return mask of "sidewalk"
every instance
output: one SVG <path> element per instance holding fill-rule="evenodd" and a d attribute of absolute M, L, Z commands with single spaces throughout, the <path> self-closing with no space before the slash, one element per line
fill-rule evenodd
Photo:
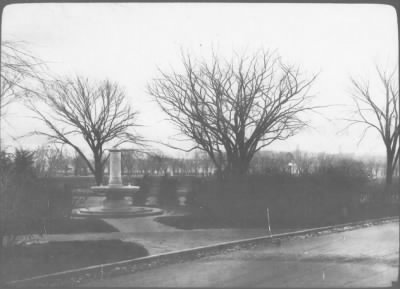
<path fill-rule="evenodd" d="M 74 241 L 103 240 L 118 239 L 128 242 L 135 242 L 141 244 L 148 250 L 151 255 L 192 248 L 241 239 L 251 238 L 269 235 L 267 229 L 207 229 L 183 230 L 164 225 L 155 221 L 153 216 L 144 217 L 115 219 L 105 219 L 103 220 L 117 229 L 121 232 L 103 233 L 90 233 L 68 234 L 52 234 L 34 237 L 43 241 Z M 274 234 L 286 232 L 290 230 L 273 231 Z"/>
<path fill-rule="evenodd" d="M 90 233 L 68 234 L 50 234 L 41 236 L 35 235 L 33 240 L 24 240 L 27 241 L 41 242 L 54 241 L 78 241 L 101 240 L 108 240 L 117 239 L 128 242 L 134 242 L 143 245 L 148 251 L 150 255 L 165 253 L 179 250 L 195 248 L 201 246 L 212 245 L 218 243 L 250 238 L 265 236 L 269 234 L 267 228 L 249 229 L 203 229 L 185 230 L 179 229 L 162 224 L 154 220 L 157 216 L 153 216 L 130 218 L 116 218 L 102 219 L 107 223 L 116 228 L 120 232 L 104 233 Z M 174 215 L 185 215 L 190 211 L 185 207 L 173 207 L 175 208 L 165 209 L 163 216 Z M 101 204 L 104 197 L 91 197 L 84 200 L 84 206 L 93 206 Z M 293 230 L 272 230 L 273 234 L 288 232 Z"/>

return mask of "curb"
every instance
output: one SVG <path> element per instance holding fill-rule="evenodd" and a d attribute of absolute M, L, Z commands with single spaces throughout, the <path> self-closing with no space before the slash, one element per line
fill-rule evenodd
<path fill-rule="evenodd" d="M 399 217 L 385 217 L 387 218 L 374 219 L 309 229 L 259 237 L 232 241 L 165 253 L 110 263 L 97 265 L 76 269 L 49 274 L 34 277 L 20 280 L 15 280 L 7 283 L 7 285 L 20 286 L 38 286 L 42 287 L 53 286 L 78 286 L 79 284 L 94 280 L 114 277 L 119 275 L 130 274 L 152 268 L 153 267 L 167 264 L 177 262 L 187 261 L 191 259 L 219 253 L 223 250 L 232 250 L 265 242 L 273 243 L 279 239 L 285 239 L 303 235 L 310 236 L 333 233 L 352 230 L 373 225 L 399 221 Z"/>

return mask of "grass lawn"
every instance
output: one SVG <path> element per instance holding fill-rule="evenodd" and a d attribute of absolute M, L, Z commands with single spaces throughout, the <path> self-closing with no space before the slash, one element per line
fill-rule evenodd
<path fill-rule="evenodd" d="M 85 219 L 75 218 L 62 218 L 60 219 L 48 220 L 45 224 L 45 232 L 44 231 L 43 224 L 37 223 L 32 224 L 29 228 L 27 234 L 30 233 L 42 232 L 48 234 L 66 234 L 89 233 L 104 233 L 119 232 L 116 228 L 99 219 L 94 219 L 89 218 Z"/>
<path fill-rule="evenodd" d="M 221 219 L 213 218 L 208 216 L 188 215 L 181 216 L 166 216 L 156 217 L 154 220 L 165 225 L 185 230 L 200 229 L 218 229 L 243 228 L 247 229 L 256 228 L 267 228 L 267 223 L 266 218 L 258 221 L 245 219 L 241 220 L 233 220 Z M 303 228 L 306 226 L 285 226 L 279 225 L 279 227 L 275 226 L 274 225 L 274 229 L 288 229 Z"/>
<path fill-rule="evenodd" d="M 100 240 L 98 241 L 80 241 L 58 242 L 50 242 L 46 244 L 40 244 L 25 246 L 14 246 L 4 251 L 5 255 L 2 260 L 3 276 L 3 281 L 8 281 L 20 279 L 67 270 L 105 263 L 147 256 L 148 252 L 142 245 L 130 242 L 124 242 L 120 240 Z"/>
<path fill-rule="evenodd" d="M 154 220 L 165 225 L 185 230 L 200 229 L 244 228 L 248 229 L 253 228 L 267 228 L 267 221 L 266 217 L 257 219 L 245 219 L 247 218 L 240 219 L 214 218 L 208 215 L 202 214 L 187 214 L 189 215 L 169 216 L 164 216 L 156 217 Z M 356 214 L 345 218 L 340 216 L 326 220 L 319 219 L 315 218 L 310 221 L 301 220 L 281 222 L 277 223 L 272 220 L 271 223 L 272 230 L 291 229 L 302 229 L 325 226 L 349 222 L 353 222 L 371 219 L 395 216 L 398 215 L 397 210 L 390 209 L 392 210 L 380 211 L 373 211 L 366 214 Z"/>

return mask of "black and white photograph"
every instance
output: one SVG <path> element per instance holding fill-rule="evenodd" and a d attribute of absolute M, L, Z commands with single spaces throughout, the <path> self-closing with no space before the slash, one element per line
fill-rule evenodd
<path fill-rule="evenodd" d="M 2 7 L 1 23 L 0 144 L 0 287 L 156 287 L 333 288 L 368 287 L 397 288 L 399 280 L 399 179 L 400 126 L 398 5 L 374 3 L 204 2 L 50 2 L 44 3 L 11 3 Z"/>

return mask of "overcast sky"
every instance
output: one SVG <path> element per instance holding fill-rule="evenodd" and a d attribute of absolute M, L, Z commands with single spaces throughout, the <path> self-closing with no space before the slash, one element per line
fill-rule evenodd
<path fill-rule="evenodd" d="M 312 127 L 285 141 L 276 142 L 270 146 L 270 150 L 291 151 L 297 149 L 318 152 L 324 151 L 333 153 L 384 154 L 384 148 L 378 135 L 371 131 L 361 144 L 357 144 L 363 128 L 337 134 L 347 124 L 339 120 L 351 107 L 350 95 L 351 91 L 350 77 L 369 79 L 374 77 L 375 63 L 383 68 L 393 69 L 398 61 L 398 38 L 395 10 L 386 5 L 302 4 L 252 4 L 230 3 L 219 4 L 191 3 L 135 3 L 131 4 L 22 4 L 7 6 L 3 13 L 2 34 L 3 40 L 24 41 L 29 50 L 47 62 L 50 70 L 61 75 L 81 75 L 96 79 L 108 78 L 122 84 L 132 106 L 140 112 L 140 123 L 144 125 L 139 132 L 146 138 L 165 141 L 177 133 L 145 90 L 147 83 L 158 76 L 157 68 L 168 71 L 181 68 L 181 50 L 189 53 L 196 58 L 207 58 L 212 50 L 222 57 L 231 58 L 234 53 L 251 54 L 261 49 L 278 51 L 285 62 L 298 65 L 306 75 L 319 74 L 311 92 L 316 94 L 315 105 L 337 105 L 321 111 L 322 115 L 316 114 L 308 116 Z M 8 107 L 7 119 L 2 120 L 2 136 L 5 144 L 12 144 L 12 138 L 24 134 L 42 125 L 34 121 L 20 103 Z M 32 147 L 44 143 L 44 139 L 31 137 L 19 141 L 21 145 Z"/>

